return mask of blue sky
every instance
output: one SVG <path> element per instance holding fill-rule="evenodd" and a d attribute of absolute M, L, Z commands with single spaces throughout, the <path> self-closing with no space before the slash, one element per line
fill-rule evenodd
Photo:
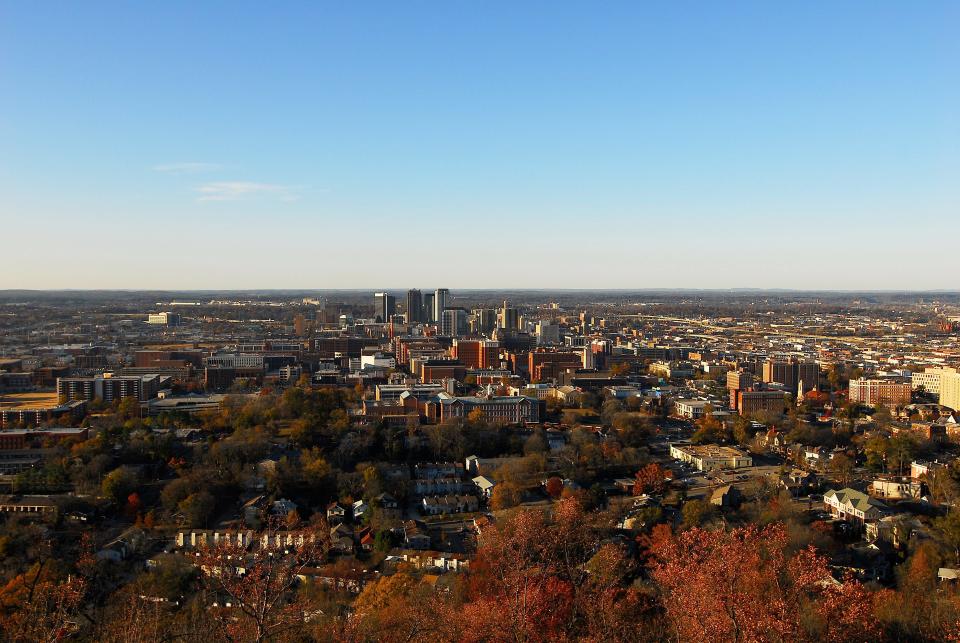
<path fill-rule="evenodd" d="M 0 288 L 389 288 L 444 283 L 450 287 L 707 288 L 742 287 L 912 289 L 960 288 L 955 249 L 960 220 L 960 3 L 751 3 L 279 2 L 49 3 L 0 1 L 0 237 L 8 270 L 0 271 Z"/>

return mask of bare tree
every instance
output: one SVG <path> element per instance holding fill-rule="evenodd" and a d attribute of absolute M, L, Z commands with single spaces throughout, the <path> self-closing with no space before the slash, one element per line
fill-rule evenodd
<path fill-rule="evenodd" d="M 231 641 L 265 641 L 303 624 L 307 614 L 307 606 L 296 590 L 305 569 L 323 561 L 329 550 L 329 535 L 326 523 L 295 531 L 283 529 L 280 521 L 271 521 L 255 543 L 244 545 L 233 539 L 201 548 L 197 555 L 197 563 L 201 569 L 204 588 L 213 595 L 216 605 L 212 613 L 224 636 Z"/>

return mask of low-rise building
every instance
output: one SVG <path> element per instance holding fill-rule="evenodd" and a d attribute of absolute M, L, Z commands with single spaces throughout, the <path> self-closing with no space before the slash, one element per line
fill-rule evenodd
<path fill-rule="evenodd" d="M 862 525 L 867 521 L 879 519 L 884 513 L 885 505 L 867 494 L 851 488 L 844 488 L 839 490 L 831 490 L 824 494 L 824 504 L 826 509 L 836 518 Z"/>
<path fill-rule="evenodd" d="M 752 466 L 752 458 L 744 452 L 733 447 L 717 445 L 679 445 L 671 444 L 670 449 L 670 456 L 680 460 L 689 463 L 701 471 L 708 471 L 729 468 L 739 468 Z"/>

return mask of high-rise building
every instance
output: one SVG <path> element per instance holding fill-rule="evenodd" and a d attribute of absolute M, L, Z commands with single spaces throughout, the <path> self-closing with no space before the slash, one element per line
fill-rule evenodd
<path fill-rule="evenodd" d="M 385 292 L 380 292 L 374 294 L 375 302 L 375 314 L 381 321 L 386 322 L 390 321 L 396 312 L 396 301 L 395 297 Z"/>
<path fill-rule="evenodd" d="M 433 307 L 434 311 L 433 315 L 434 321 L 442 322 L 442 313 L 447 307 L 447 299 L 449 294 L 449 290 L 445 288 L 437 288 L 434 295 Z"/>
<path fill-rule="evenodd" d="M 943 372 L 940 384 L 940 396 L 939 401 L 941 405 L 948 407 L 955 411 L 960 411 L 960 373 L 954 372 Z"/>
<path fill-rule="evenodd" d="M 425 293 L 423 296 L 422 312 L 423 310 L 423 321 L 436 322 L 434 306 L 434 301 L 435 297 L 433 293 Z"/>
<path fill-rule="evenodd" d="M 919 390 L 922 386 L 926 393 L 937 395 L 941 395 L 942 382 L 945 376 L 956 375 L 958 371 L 954 368 L 944 367 L 927 367 L 924 372 L 916 372 L 912 373 L 911 382 L 913 390 Z"/>
<path fill-rule="evenodd" d="M 501 309 L 499 317 L 499 327 L 506 330 L 517 330 L 519 327 L 519 313 L 517 309 L 509 307 L 508 302 L 505 300 Z"/>
<path fill-rule="evenodd" d="M 491 333 L 497 327 L 497 311 L 494 309 L 475 309 L 472 311 L 476 321 L 477 332 L 483 334 Z"/>
<path fill-rule="evenodd" d="M 462 308 L 447 308 L 442 312 L 441 327 L 441 334 L 452 337 L 459 337 L 468 333 L 467 316 L 467 311 Z"/>
<path fill-rule="evenodd" d="M 559 324 L 546 320 L 542 320 L 537 323 L 536 329 L 536 333 L 538 344 L 558 344 L 560 339 L 559 328 Z"/>
<path fill-rule="evenodd" d="M 425 321 L 423 317 L 423 297 L 420 289 L 411 289 L 407 291 L 406 306 L 406 319 L 407 323 L 415 323 Z"/>
<path fill-rule="evenodd" d="M 785 390 L 793 394 L 804 394 L 817 387 L 819 382 L 819 368 L 816 362 L 801 362 L 795 359 L 780 359 L 770 358 L 764 362 L 762 370 L 762 382 L 767 383 L 779 383 L 783 385 Z M 802 391 L 797 390 L 802 383 Z"/>

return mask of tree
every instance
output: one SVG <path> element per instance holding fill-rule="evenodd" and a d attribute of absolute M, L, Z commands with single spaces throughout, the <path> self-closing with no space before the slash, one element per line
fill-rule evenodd
<path fill-rule="evenodd" d="M 183 519 L 187 526 L 194 527 L 202 527 L 206 525 L 216 506 L 216 500 L 212 494 L 206 490 L 202 490 L 191 494 L 178 504 L 178 509 L 183 514 Z"/>
<path fill-rule="evenodd" d="M 559 498 L 562 492 L 564 487 L 562 479 L 556 476 L 552 476 L 545 482 L 545 490 L 553 499 Z"/>
<path fill-rule="evenodd" d="M 941 467 L 930 470 L 923 478 L 929 489 L 934 502 L 945 504 L 951 504 L 956 501 L 960 494 L 960 488 L 948 469 Z"/>
<path fill-rule="evenodd" d="M 105 476 L 101 484 L 101 491 L 103 495 L 109 498 L 119 505 L 135 490 L 137 483 L 137 479 L 132 469 L 123 466 L 115 469 Z"/>
<path fill-rule="evenodd" d="M 662 494 L 666 488 L 666 477 L 663 469 L 658 463 L 651 463 L 639 470 L 636 474 L 633 489 L 633 495 L 654 494 Z"/>
<path fill-rule="evenodd" d="M 788 533 L 782 524 L 776 523 L 763 528 L 752 525 L 727 531 L 694 528 L 672 536 L 667 529 L 660 529 L 651 544 L 651 576 L 663 595 L 663 606 L 679 640 L 698 641 L 755 641 L 821 639 L 828 641 L 875 640 L 881 632 L 873 616 L 873 596 L 860 584 L 849 579 L 840 585 L 830 583 L 826 560 L 808 548 L 789 559 L 785 554 Z"/>
<path fill-rule="evenodd" d="M 960 565 L 960 510 L 952 509 L 943 517 L 935 520 L 934 524 L 940 533 L 945 543 L 955 555 L 956 564 Z"/>
<path fill-rule="evenodd" d="M 684 526 L 689 527 L 696 527 L 704 523 L 712 513 L 712 508 L 708 503 L 702 500 L 697 499 L 685 501 L 681 510 Z"/>
<path fill-rule="evenodd" d="M 614 415 L 612 421 L 612 426 L 617 432 L 618 437 L 625 446 L 638 447 L 645 445 L 650 437 L 655 433 L 655 429 L 649 418 L 635 412 L 619 412 Z"/>
<path fill-rule="evenodd" d="M 521 502 L 522 494 L 519 486 L 512 482 L 508 481 L 503 481 L 494 486 L 491 498 L 491 508 L 494 510 L 501 510 L 513 507 L 517 505 Z"/>
<path fill-rule="evenodd" d="M 322 521 L 316 527 L 297 531 L 284 531 L 271 524 L 262 534 L 260 541 L 250 550 L 232 541 L 201 548 L 198 553 L 198 565 L 204 572 L 202 579 L 203 586 L 209 591 L 228 596 L 233 608 L 212 611 L 212 616 L 224 634 L 231 640 L 264 641 L 279 638 L 305 622 L 307 607 L 302 596 L 294 591 L 302 570 L 309 565 L 315 565 L 324 560 L 329 549 L 328 529 Z"/>
<path fill-rule="evenodd" d="M 850 482 L 854 469 L 854 462 L 850 457 L 843 453 L 835 453 L 828 464 L 828 472 L 836 479 L 838 483 L 845 485 Z"/>

